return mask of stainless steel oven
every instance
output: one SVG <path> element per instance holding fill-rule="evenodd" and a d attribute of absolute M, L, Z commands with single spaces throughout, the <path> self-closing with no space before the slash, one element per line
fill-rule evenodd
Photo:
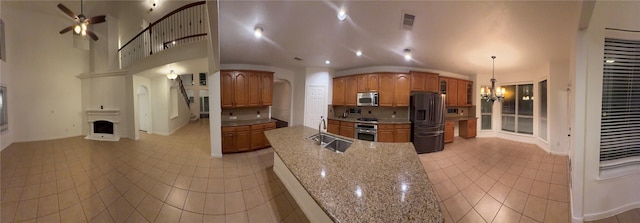
<path fill-rule="evenodd" d="M 368 92 L 366 93 L 357 93 L 357 106 L 378 106 L 378 100 L 379 96 L 377 92 Z"/>
<path fill-rule="evenodd" d="M 355 134 L 354 138 L 368 141 L 377 142 L 377 126 L 376 124 L 362 123 L 356 123 L 355 126 Z"/>

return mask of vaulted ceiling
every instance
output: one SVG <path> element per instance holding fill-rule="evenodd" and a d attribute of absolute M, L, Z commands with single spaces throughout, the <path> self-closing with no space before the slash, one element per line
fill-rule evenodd
<path fill-rule="evenodd" d="M 577 1 L 352 1 L 340 2 L 318 1 L 220 1 L 219 27 L 221 51 L 221 63 L 242 63 L 275 66 L 287 68 L 304 67 L 328 67 L 335 70 L 342 70 L 370 66 L 408 66 L 441 70 L 469 75 L 491 71 L 491 55 L 496 55 L 496 71 L 511 72 L 535 68 L 551 61 L 569 60 L 572 41 L 577 30 L 581 2 Z M 415 15 L 414 27 L 409 32 L 401 28 L 403 11 Z M 337 14 L 339 8 L 344 8 L 349 18 L 343 21 L 338 21 Z M 263 38 L 254 38 L 253 31 L 256 26 L 264 27 Z M 411 49 L 413 58 L 410 62 L 403 59 L 403 52 L 405 48 Z M 360 49 L 364 54 L 359 57 L 354 53 Z M 294 57 L 303 58 L 298 62 Z M 332 61 L 328 66 L 325 60 Z"/>

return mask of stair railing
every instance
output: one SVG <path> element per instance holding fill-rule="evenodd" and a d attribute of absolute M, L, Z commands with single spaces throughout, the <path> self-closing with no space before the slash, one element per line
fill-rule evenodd
<path fill-rule="evenodd" d="M 190 109 L 191 100 L 190 100 L 183 83 L 182 79 L 179 77 L 177 78 L 176 78 L 178 82 L 180 89 L 182 95 L 189 109 Z"/>
<path fill-rule="evenodd" d="M 119 50 L 120 68 L 123 68 L 135 63 L 149 56 L 167 49 L 183 44 L 206 39 L 207 33 L 207 13 L 205 1 L 201 1 L 185 5 L 169 13 L 147 27 L 122 46 Z"/>

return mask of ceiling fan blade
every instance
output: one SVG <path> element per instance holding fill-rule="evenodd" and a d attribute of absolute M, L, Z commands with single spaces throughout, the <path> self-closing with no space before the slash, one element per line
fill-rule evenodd
<path fill-rule="evenodd" d="M 67 27 L 63 29 L 58 33 L 63 34 L 69 31 L 73 30 L 74 26 L 74 25 Z"/>
<path fill-rule="evenodd" d="M 74 13 L 69 9 L 65 6 L 63 4 L 59 3 L 57 6 L 58 8 L 66 14 L 68 15 L 75 20 L 79 19 L 78 18 L 75 13 Z"/>
<path fill-rule="evenodd" d="M 87 32 L 87 36 L 88 35 L 95 41 L 97 41 L 99 39 L 97 35 L 94 33 L 88 30 L 85 32 Z"/>
<path fill-rule="evenodd" d="M 106 15 L 102 15 L 100 16 L 96 16 L 89 19 L 87 20 L 89 20 L 89 24 L 96 24 L 101 23 L 106 21 L 105 16 Z"/>

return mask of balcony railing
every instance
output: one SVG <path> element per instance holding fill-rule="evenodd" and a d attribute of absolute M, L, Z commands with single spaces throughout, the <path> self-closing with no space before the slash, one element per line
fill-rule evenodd
<path fill-rule="evenodd" d="M 121 68 L 126 67 L 158 52 L 183 44 L 206 39 L 207 33 L 206 22 L 207 24 L 207 15 L 205 1 L 187 4 L 169 13 L 157 21 L 152 23 L 133 38 L 126 43 L 119 49 L 120 65 Z"/>

